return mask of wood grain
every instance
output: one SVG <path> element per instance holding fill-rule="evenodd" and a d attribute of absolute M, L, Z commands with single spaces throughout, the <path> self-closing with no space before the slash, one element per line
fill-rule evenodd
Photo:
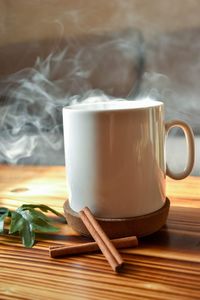
<path fill-rule="evenodd" d="M 89 241 L 86 237 L 81 237 L 64 223 L 58 223 L 61 229 L 59 233 L 46 235 L 42 234 L 37 234 L 37 244 L 31 249 L 26 249 L 22 246 L 18 236 L 10 236 L 6 234 L 0 236 L 0 299 L 109 299 L 200 299 L 200 178 L 191 177 L 182 181 L 168 180 L 167 194 L 171 201 L 171 206 L 167 224 L 158 232 L 140 240 L 138 248 L 120 250 L 125 263 L 124 270 L 121 274 L 114 274 L 101 254 L 95 254 L 55 259 L 49 258 L 48 247 L 55 245 L 69 245 Z M 62 207 L 66 198 L 65 177 L 65 171 L 63 167 L 27 167 L 7 166 L 1 165 L 0 170 L 0 205 L 13 209 L 24 203 L 41 203 L 49 205 L 62 212 Z M 54 216 L 54 220 L 57 224 L 58 219 Z"/>

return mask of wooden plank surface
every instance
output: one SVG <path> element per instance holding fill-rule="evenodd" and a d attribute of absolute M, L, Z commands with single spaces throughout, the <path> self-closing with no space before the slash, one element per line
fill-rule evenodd
<path fill-rule="evenodd" d="M 48 246 L 53 245 L 70 245 L 88 240 L 86 237 L 81 237 L 65 224 L 57 223 L 58 219 L 54 216 L 54 220 L 61 230 L 56 234 L 37 234 L 37 244 L 31 249 L 24 248 L 17 236 L 10 236 L 6 234 L 0 236 L 0 299 L 139 299 L 200 299 L 200 177 L 190 177 L 181 181 L 175 181 L 168 179 L 167 194 L 171 201 L 170 213 L 166 226 L 156 233 L 140 240 L 138 248 L 122 250 L 122 255 L 126 263 L 123 272 L 115 275 L 101 254 L 94 254 L 58 259 L 51 259 L 48 254 Z M 10 166 L 0 165 L 0 206 L 5 206 L 13 209 L 25 203 L 37 203 L 49 205 L 62 212 L 62 207 L 66 198 L 65 177 L 65 171 L 63 167 L 34 167 Z"/>

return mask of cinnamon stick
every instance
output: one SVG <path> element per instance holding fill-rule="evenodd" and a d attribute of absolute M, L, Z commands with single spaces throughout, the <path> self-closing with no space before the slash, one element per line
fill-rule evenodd
<path fill-rule="evenodd" d="M 71 255 L 84 254 L 95 252 L 100 250 L 98 244 L 95 242 L 87 242 L 89 243 L 84 243 L 71 246 L 53 246 L 49 247 L 49 255 L 53 258 Z M 137 237 L 133 236 L 129 237 L 127 237 L 115 239 L 111 240 L 111 241 L 117 249 L 130 248 L 135 247 L 139 244 L 138 243 Z"/>
<path fill-rule="evenodd" d="M 119 253 L 109 239 L 101 227 L 95 219 L 92 214 L 89 208 L 85 207 L 82 211 L 78 212 L 83 222 L 95 241 L 96 241 L 99 247 L 107 260 L 114 271 L 117 272 L 120 270 L 123 264 L 123 260 Z"/>

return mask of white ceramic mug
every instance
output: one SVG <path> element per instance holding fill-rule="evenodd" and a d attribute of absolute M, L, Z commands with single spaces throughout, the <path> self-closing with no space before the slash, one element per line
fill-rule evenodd
<path fill-rule="evenodd" d="M 130 101 L 122 100 L 108 102 L 83 104 L 74 105 L 63 108 L 64 136 L 66 166 L 67 170 L 67 187 L 70 206 L 75 212 L 80 211 L 83 207 L 88 206 L 97 217 L 112 218 L 120 218 L 140 216 L 148 214 L 160 209 L 166 201 L 165 184 L 166 174 L 175 179 L 182 179 L 189 175 L 193 167 L 194 161 L 194 137 L 191 129 L 186 123 L 177 120 L 164 124 L 164 106 L 162 102 L 147 100 Z M 184 131 L 186 138 L 188 150 L 188 158 L 184 172 L 176 174 L 166 166 L 165 149 L 165 143 L 166 135 L 172 127 L 179 127 Z"/>

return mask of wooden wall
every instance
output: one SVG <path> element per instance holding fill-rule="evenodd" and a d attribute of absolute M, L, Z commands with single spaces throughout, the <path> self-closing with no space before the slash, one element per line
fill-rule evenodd
<path fill-rule="evenodd" d="M 183 85 L 187 91 L 194 91 L 193 94 L 199 95 L 199 84 L 195 78 L 200 78 L 196 65 L 200 45 L 199 41 L 200 29 L 200 0 L 83 0 L 0 0 L 0 79 L 17 71 L 34 65 L 37 56 L 44 58 L 59 45 L 61 49 L 70 43 L 78 40 L 77 48 L 87 44 L 88 40 L 92 41 L 92 46 L 101 42 L 102 38 L 109 41 L 110 35 L 120 32 L 127 28 L 140 30 L 147 41 L 149 51 L 146 55 L 145 67 L 154 72 L 165 74 L 173 81 L 172 89 L 180 94 L 180 98 L 184 98 L 185 92 Z M 115 86 L 115 91 L 110 94 L 124 96 L 133 84 L 135 77 L 135 68 L 137 74 L 137 65 L 130 66 L 129 59 L 119 63 L 124 66 L 124 73 L 123 78 L 118 76 L 118 71 L 123 71 L 115 59 L 113 65 L 109 55 L 106 60 L 111 61 L 111 67 L 116 67 L 110 72 L 112 79 L 110 83 L 106 78 L 108 74 L 101 61 L 92 75 L 92 88 L 99 88 L 109 92 L 109 87 Z M 120 94 L 118 86 L 123 90 Z M 186 98 L 192 98 L 189 93 Z M 112 78 L 114 73 L 116 77 Z"/>
<path fill-rule="evenodd" d="M 114 31 L 129 27 L 137 27 L 148 33 L 160 31 L 173 31 L 186 29 L 194 27 L 199 27 L 200 23 L 199 13 L 200 13 L 200 0 L 103 0 L 97 1 L 95 0 L 0 0 L 0 45 L 6 45 L 33 41 L 37 42 L 48 39 L 60 39 L 64 37 L 79 35 L 86 33 L 108 30 Z"/>

